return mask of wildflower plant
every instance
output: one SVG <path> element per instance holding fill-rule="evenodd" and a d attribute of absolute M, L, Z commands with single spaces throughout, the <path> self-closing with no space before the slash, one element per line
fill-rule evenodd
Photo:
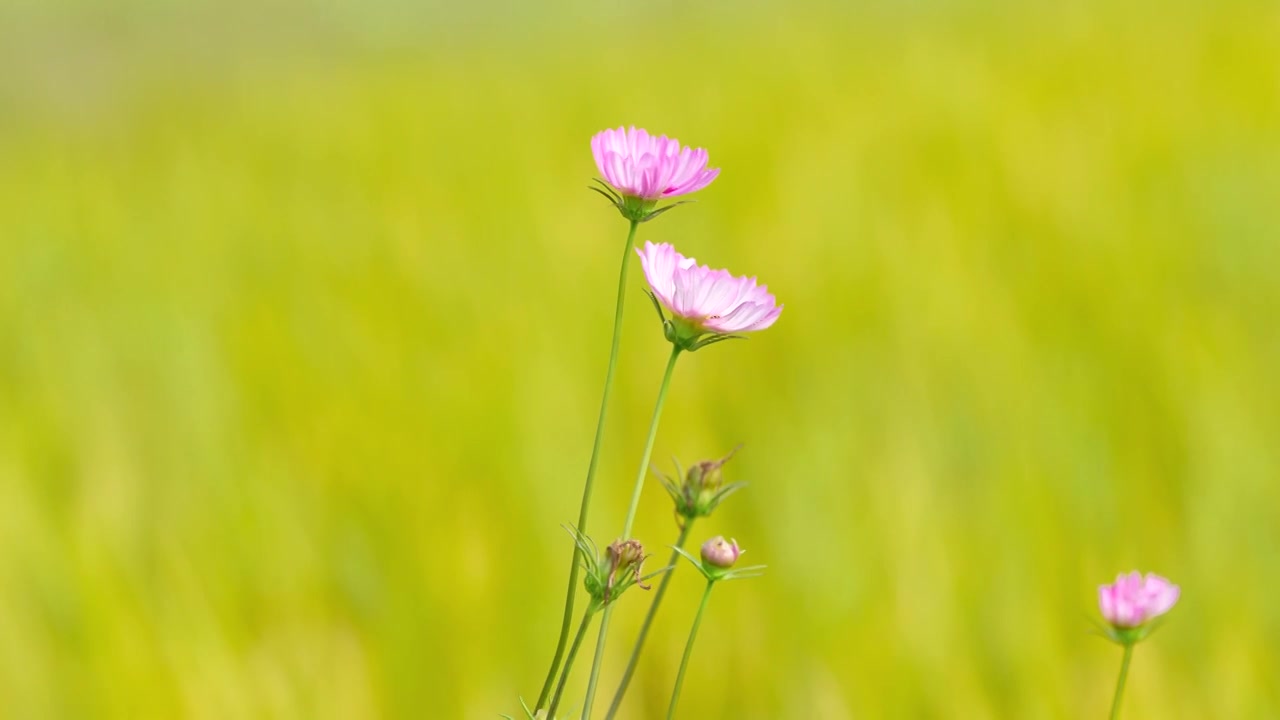
<path fill-rule="evenodd" d="M 1160 576 L 1150 572 L 1145 576 L 1136 571 L 1126 574 L 1119 574 L 1115 583 L 1099 586 L 1099 609 L 1107 624 L 1102 630 L 1102 635 L 1125 648 L 1110 716 L 1112 720 L 1118 718 L 1123 692 L 1134 647 L 1156 630 L 1164 615 L 1178 602 L 1181 588 Z"/>
<path fill-rule="evenodd" d="M 676 460 L 677 477 L 681 478 L 678 485 L 676 480 L 660 474 L 659 478 L 675 505 L 674 510 L 679 533 L 668 565 L 674 566 L 678 559 L 697 519 L 710 516 L 723 500 L 746 485 L 745 481 L 725 485 L 723 481 L 723 467 L 736 453 L 739 448 L 735 448 L 722 458 L 701 461 L 692 465 L 686 474 Z M 668 572 L 661 579 L 642 623 L 626 667 L 605 718 L 612 718 L 618 711 L 633 676 L 650 630 L 665 595 L 672 573 Z"/>
<path fill-rule="evenodd" d="M 697 558 L 680 548 L 675 548 L 677 552 L 688 560 L 697 568 L 707 581 L 686 645 L 669 706 L 667 720 L 673 719 L 695 639 L 712 590 L 717 582 L 761 576 L 766 566 L 760 565 L 734 569 L 737 561 L 745 551 L 740 548 L 735 540 L 727 540 L 722 536 L 717 536 L 706 541 L 701 548 L 701 559 Z"/>
<path fill-rule="evenodd" d="M 573 547 L 562 622 L 554 654 L 539 696 L 532 708 L 521 699 L 525 720 L 565 720 L 569 715 L 560 713 L 573 664 L 597 614 L 601 619 L 580 718 L 590 720 L 613 608 L 632 587 L 651 590 L 650 580 L 662 575 L 605 718 L 609 720 L 619 711 L 651 627 L 680 557 L 686 559 L 706 581 L 685 647 L 668 708 L 667 719 L 673 719 L 696 638 L 713 588 L 721 582 L 761 576 L 765 565 L 738 567 L 744 550 L 732 539 L 716 536 L 703 543 L 697 556 L 683 549 L 697 520 L 711 516 L 729 497 L 746 486 L 741 482 L 724 483 L 723 468 L 739 448 L 720 458 L 696 462 L 686 472 L 677 461 L 675 477 L 658 476 L 672 502 L 678 533 L 669 564 L 646 574 L 644 567 L 650 556 L 632 532 L 664 406 L 679 356 L 772 327 L 784 308 L 758 279 L 699 264 L 666 243 L 645 242 L 642 248 L 633 248 L 638 227 L 689 201 L 675 199 L 704 189 L 718 177 L 719 169 L 708 167 L 708 152 L 683 146 L 678 140 L 633 127 L 604 130 L 591 139 L 592 156 L 601 176 L 590 189 L 605 197 L 629 223 L 622 249 L 610 350 L 598 418 L 576 524 L 568 527 Z M 602 550 L 588 533 L 589 509 L 604 436 L 605 421 L 619 358 L 629 263 L 634 255 L 640 258 L 647 286 L 645 291 L 658 314 L 664 339 L 672 346 L 660 383 L 621 533 Z M 1112 720 L 1117 718 L 1134 646 L 1149 636 L 1179 599 L 1180 588 L 1158 575 L 1133 572 L 1099 588 L 1099 607 L 1106 622 L 1100 633 L 1125 649 L 1111 711 Z M 577 596 L 585 591 L 586 605 L 570 641 Z"/>
<path fill-rule="evenodd" d="M 603 131 L 592 138 L 591 146 L 596 166 L 612 185 L 594 189 L 608 197 L 629 222 L 629 230 L 622 251 L 616 295 L 611 346 L 596 428 L 576 525 L 578 531 L 586 534 L 595 475 L 603 442 L 606 418 L 619 356 L 629 263 L 638 226 L 670 208 L 653 211 L 658 199 L 691 193 L 707 186 L 719 173 L 719 169 L 706 169 L 707 155 L 705 150 L 690 150 L 680 145 L 679 141 L 660 135 L 656 140 L 646 132 L 633 128 Z M 555 652 L 536 704 L 536 710 L 546 708 L 568 643 L 579 579 L 580 551 L 575 543 L 567 585 L 564 611 Z"/>
<path fill-rule="evenodd" d="M 708 186 L 719 175 L 719 168 L 709 168 L 707 151 L 683 146 L 678 140 L 632 127 L 606 130 L 591 138 L 593 161 L 602 176 L 591 189 L 604 196 L 630 224 L 620 265 L 611 347 L 595 435 L 576 524 L 567 527 L 573 539 L 573 552 L 561 628 L 551 663 L 538 698 L 532 709 L 521 700 L 525 716 L 531 720 L 557 719 L 570 671 L 596 614 L 602 617 L 581 717 L 589 720 L 602 662 L 612 608 L 632 586 L 650 590 L 649 579 L 663 575 L 607 717 L 612 717 L 621 703 L 651 623 L 665 591 L 671 573 L 696 518 L 709 516 L 728 496 L 745 486 L 741 483 L 722 484 L 721 468 L 733 454 L 693 465 L 680 481 L 662 479 L 674 502 L 680 534 L 669 565 L 646 574 L 643 567 L 649 556 L 632 531 L 664 406 L 679 354 L 773 325 L 782 309 L 755 278 L 735 277 L 725 270 L 713 270 L 679 254 L 670 245 L 647 242 L 642 250 L 634 250 L 643 265 L 650 296 L 662 319 L 664 336 L 673 346 L 664 370 L 621 534 L 602 551 L 588 533 L 589 510 L 604 435 L 605 419 L 618 362 L 629 265 L 638 226 L 687 201 L 683 199 L 661 207 L 657 203 L 693 193 Z M 588 600 L 571 640 L 577 595 L 585 590 Z M 746 575 L 727 571 L 716 574 L 717 581 Z M 672 313 L 669 320 L 662 310 L 664 305 Z"/>

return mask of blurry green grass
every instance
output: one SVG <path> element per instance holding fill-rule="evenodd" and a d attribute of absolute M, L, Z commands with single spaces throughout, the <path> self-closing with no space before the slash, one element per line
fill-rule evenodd
<path fill-rule="evenodd" d="M 1136 566 L 1180 581 L 1185 596 L 1165 629 L 1137 653 L 1126 717 L 1257 718 L 1280 716 L 1280 558 L 1280 335 L 1280 67 L 1275 62 L 1276 9 L 1244 3 L 1058 8 L 1048 5 L 673 8 L 624 33 L 625 8 L 566 4 L 527 27 L 459 14 L 398 24 L 390 8 L 233 14 L 140 4 L 111 15 L 84 5 L 4 24 L 0 111 L 0 717 L 490 718 L 536 692 L 554 639 L 569 543 L 559 524 L 574 517 L 603 373 L 622 220 L 587 190 L 590 133 L 630 122 L 707 147 L 724 175 L 693 204 L 644 227 L 641 239 L 665 240 L 709 263 L 760 276 L 787 306 L 779 325 L 747 342 L 700 351 L 680 366 L 654 457 L 694 461 L 745 443 L 728 476 L 753 483 L 698 534 L 734 534 L 770 574 L 716 594 L 681 706 L 685 718 L 1088 718 L 1105 713 L 1120 653 L 1087 633 L 1097 584 Z M 592 531 L 603 541 L 619 527 L 665 351 L 635 274 Z M 665 705 L 698 592 L 696 577 L 680 572 L 630 695 L 629 718 L 654 717 Z M 611 692 L 645 603 L 638 597 L 618 612 L 602 687 Z M 664 494 L 648 487 L 637 534 L 656 548 L 675 538 Z"/>

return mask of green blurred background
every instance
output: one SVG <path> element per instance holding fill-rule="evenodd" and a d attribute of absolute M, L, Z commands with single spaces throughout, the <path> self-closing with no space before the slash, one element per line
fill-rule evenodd
<path fill-rule="evenodd" d="M 774 329 L 681 361 L 654 458 L 707 459 L 745 442 L 726 476 L 752 482 L 696 534 L 734 534 L 769 574 L 719 589 L 701 633 L 681 707 L 683 718 L 1097 718 L 1105 716 L 1121 652 L 1090 633 L 1097 585 L 1130 568 L 1161 571 L 1185 591 L 1167 626 L 1136 653 L 1126 718 L 1280 718 L 1280 95 L 1280 6 L 1270 2 L 561 2 L 551 5 L 378 2 L 10 2 L 0 18 L 0 718 L 493 718 L 537 694 L 556 635 L 570 544 L 560 524 L 575 518 L 604 370 L 623 220 L 588 190 L 593 132 L 632 122 L 706 148 L 724 173 L 697 201 L 643 227 L 641 235 L 766 282 L 788 308 Z M 620 525 L 667 349 L 635 273 L 591 530 L 604 543 Z M 625 718 L 655 718 L 664 710 L 701 584 L 681 568 L 630 694 Z M 601 718 L 646 603 L 637 591 L 617 611 L 596 715 Z M 668 500 L 654 482 L 644 495 L 637 536 L 658 548 L 676 537 Z M 569 687 L 580 708 L 586 662 Z"/>

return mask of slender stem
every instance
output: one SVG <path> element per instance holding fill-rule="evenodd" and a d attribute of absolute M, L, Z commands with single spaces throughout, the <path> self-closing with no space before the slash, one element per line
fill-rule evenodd
<path fill-rule="evenodd" d="M 613 604 L 611 603 L 604 608 L 590 675 L 582 716 L 582 720 L 588 720 L 592 707 L 596 687 L 601 666 L 608 624 L 612 612 Z"/>
<path fill-rule="evenodd" d="M 548 718 L 554 719 L 556 711 L 559 706 L 565 685 L 577 653 L 592 619 L 598 608 L 594 602 L 589 604 L 581 619 L 578 631 L 569 650 L 559 682 L 556 687 L 548 712 Z"/>
<path fill-rule="evenodd" d="M 624 524 L 622 539 L 629 539 L 648 469 L 661 414 L 676 362 L 681 351 L 680 346 L 673 344 L 673 348 L 667 364 L 655 406 L 645 446 L 635 482 L 632 496 Z"/>
<path fill-rule="evenodd" d="M 702 616 L 708 602 L 715 581 L 709 579 L 691 629 L 677 676 L 667 716 L 667 720 L 673 719 L 679 695 L 681 691 L 685 673 Z"/>
<path fill-rule="evenodd" d="M 676 362 L 681 351 L 680 347 L 673 344 L 673 349 L 667 364 L 657 398 L 631 500 L 621 538 L 629 539 L 648 467 L 663 407 Z M 604 610 L 582 715 L 582 720 L 589 720 L 596 687 L 598 680 L 612 607 L 611 602 Z"/>
<path fill-rule="evenodd" d="M 589 508 L 595 474 L 602 445 L 607 409 L 612 389 L 619 351 L 626 290 L 626 279 L 638 222 L 632 220 L 620 265 L 611 349 L 593 446 L 588 468 L 576 528 L 586 534 Z M 568 583 L 561 629 L 555 653 L 535 709 L 541 709 L 545 707 L 565 649 L 572 620 L 580 567 L 579 551 L 575 542 Z"/>
<path fill-rule="evenodd" d="M 1116 720 L 1119 716 L 1122 695 L 1126 680 L 1133 649 L 1133 643 L 1126 643 L 1124 646 L 1124 653 L 1120 673 L 1118 679 L 1114 698 L 1110 715 L 1111 720 Z"/>
<path fill-rule="evenodd" d="M 606 720 L 612 720 L 619 709 L 636 667 L 650 628 L 674 571 L 664 573 L 656 591 L 650 607 L 643 622 L 630 658 L 619 685 L 606 716 Z M 683 547 L 689 536 L 694 522 L 693 518 L 686 519 L 674 547 Z M 677 564 L 681 556 L 674 549 L 667 565 L 672 566 Z"/>

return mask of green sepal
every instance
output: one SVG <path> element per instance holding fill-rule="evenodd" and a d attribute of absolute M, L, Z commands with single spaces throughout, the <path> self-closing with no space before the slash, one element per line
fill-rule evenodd
<path fill-rule="evenodd" d="M 636 223 L 645 222 L 675 205 L 665 207 L 657 211 L 653 210 L 656 201 L 646 200 L 632 196 L 622 195 L 606 182 L 598 178 L 592 178 L 593 182 L 597 183 L 600 187 L 588 186 L 589 189 L 600 194 L 614 206 L 624 218 Z"/>
<path fill-rule="evenodd" d="M 671 498 L 677 507 L 677 512 L 682 515 L 686 515 L 685 510 L 685 499 L 680 487 L 676 485 L 672 479 L 662 474 L 655 469 L 651 471 L 658 477 L 660 482 Z"/>
<path fill-rule="evenodd" d="M 639 220 L 639 222 L 647 222 L 668 211 L 678 206 L 695 202 L 694 200 L 682 200 L 667 206 L 662 207 L 652 211 Z"/>
<path fill-rule="evenodd" d="M 647 289 L 642 290 L 650 299 L 657 313 L 664 328 L 669 324 L 662 309 L 660 301 L 657 298 L 655 293 Z"/>
<path fill-rule="evenodd" d="M 705 508 L 698 508 L 699 514 L 708 516 L 730 495 L 748 486 L 748 482 L 740 481 L 723 486 L 712 498 L 707 504 Z"/>
<path fill-rule="evenodd" d="M 691 344 L 684 347 L 683 349 L 693 352 L 709 345 L 729 340 L 738 339 L 748 339 L 744 336 L 725 334 L 714 334 L 710 336 L 696 341 Z"/>
<path fill-rule="evenodd" d="M 767 565 L 756 565 L 754 566 L 748 566 L 741 568 L 735 568 L 729 570 L 718 579 L 722 580 L 731 580 L 752 578 L 762 576 Z"/>
<path fill-rule="evenodd" d="M 682 556 L 692 564 L 706 579 L 710 580 L 714 579 L 706 570 L 702 561 L 680 547 L 676 546 L 672 546 L 673 550 Z"/>
<path fill-rule="evenodd" d="M 639 582 L 644 582 L 654 577 L 670 571 L 674 569 L 676 565 L 672 565 L 666 566 L 641 577 Z"/>
<path fill-rule="evenodd" d="M 566 523 L 561 526 L 571 535 L 578 550 L 583 559 L 584 569 L 591 570 L 587 565 L 588 561 L 593 564 L 598 561 L 599 553 L 597 547 L 591 539 L 572 525 Z"/>
<path fill-rule="evenodd" d="M 1163 625 L 1164 617 L 1159 617 L 1136 627 L 1128 628 L 1094 623 L 1102 636 L 1115 643 L 1122 646 L 1135 645 L 1148 637 Z"/>
<path fill-rule="evenodd" d="M 645 294 L 649 297 L 660 319 L 663 329 L 665 339 L 682 350 L 692 352 L 712 344 L 735 339 L 746 339 L 745 336 L 712 332 L 705 329 L 698 324 L 674 315 L 669 320 L 665 315 L 661 303 L 653 292 L 644 288 Z"/>
<path fill-rule="evenodd" d="M 761 576 L 768 566 L 762 565 L 748 566 L 740 568 L 720 568 L 702 561 L 680 547 L 672 546 L 674 550 L 694 565 L 707 580 L 713 582 L 743 579 Z"/>
<path fill-rule="evenodd" d="M 618 207 L 620 203 L 617 199 L 599 188 L 588 186 L 588 189 L 596 192 L 607 199 L 610 203 L 616 207 Z"/>
<path fill-rule="evenodd" d="M 600 188 L 589 186 L 587 188 L 600 193 L 610 200 L 613 204 L 617 205 L 622 203 L 622 196 L 606 182 L 598 178 L 591 179 L 600 186 Z"/>
<path fill-rule="evenodd" d="M 527 719 L 528 720 L 540 720 L 528 706 L 522 697 L 518 699 Z M 503 718 L 506 720 L 515 720 L 512 716 L 504 714 L 499 714 L 499 717 Z"/>

